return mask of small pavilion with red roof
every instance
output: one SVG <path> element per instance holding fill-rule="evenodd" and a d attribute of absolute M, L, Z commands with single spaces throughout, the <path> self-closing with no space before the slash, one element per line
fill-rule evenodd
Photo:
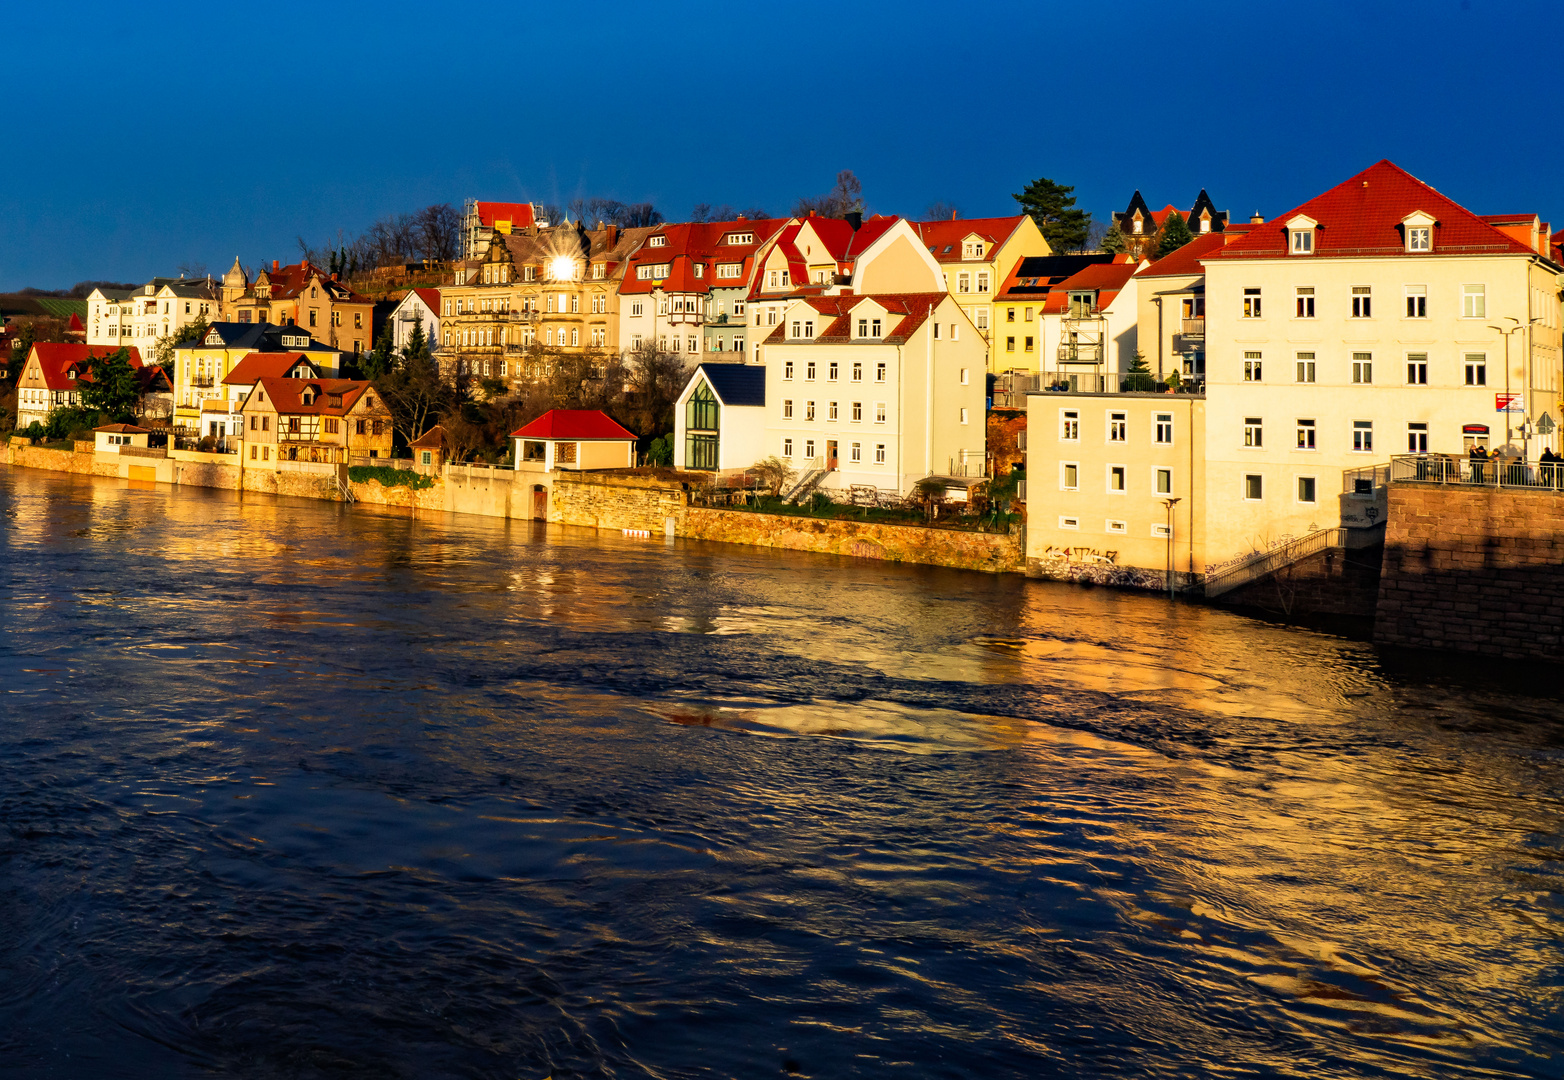
<path fill-rule="evenodd" d="M 516 471 L 547 473 L 556 469 L 578 471 L 634 467 L 637 436 L 600 410 L 552 409 L 511 434 L 515 444 L 514 463 Z"/>

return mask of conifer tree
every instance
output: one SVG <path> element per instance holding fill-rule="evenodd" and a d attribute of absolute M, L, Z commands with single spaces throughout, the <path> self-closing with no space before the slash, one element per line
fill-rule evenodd
<path fill-rule="evenodd" d="M 1126 249 L 1126 244 L 1124 236 L 1116 221 L 1107 231 L 1101 240 L 1100 247 L 1103 252 L 1113 254 L 1123 253 Z"/>
<path fill-rule="evenodd" d="M 1174 209 L 1169 215 L 1163 225 L 1157 251 L 1158 258 L 1164 257 L 1193 240 L 1193 235 L 1181 214 Z"/>

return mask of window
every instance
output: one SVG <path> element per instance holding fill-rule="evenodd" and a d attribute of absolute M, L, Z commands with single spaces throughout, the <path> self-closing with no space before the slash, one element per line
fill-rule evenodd
<path fill-rule="evenodd" d="M 1316 478 L 1311 476 L 1299 476 L 1297 480 L 1297 502 L 1304 504 L 1312 504 L 1316 502 Z"/>
<path fill-rule="evenodd" d="M 632 316 L 643 316 L 643 304 L 640 302 L 634 302 L 631 306 L 631 312 Z"/>
<path fill-rule="evenodd" d="M 1257 382 L 1262 381 L 1262 361 L 1260 352 L 1245 352 L 1244 371 L 1244 382 Z"/>
<path fill-rule="evenodd" d="M 1410 286 L 1406 286 L 1406 318 L 1427 318 L 1427 290 L 1425 285 Z"/>
<path fill-rule="evenodd" d="M 1244 421 L 1244 446 L 1248 448 L 1260 448 L 1263 444 L 1263 423 L 1262 418 L 1248 417 Z"/>
<path fill-rule="evenodd" d="M 1111 412 L 1109 416 L 1108 438 L 1110 442 L 1125 442 L 1127 438 L 1127 414 L 1123 412 Z"/>
<path fill-rule="evenodd" d="M 1127 533 L 1127 523 L 1121 520 L 1107 519 L 1105 522 L 1105 531 L 1109 533 Z"/>
<path fill-rule="evenodd" d="M 1158 494 L 1172 494 L 1172 470 L 1167 468 L 1156 468 L 1155 473 L 1155 489 Z"/>
<path fill-rule="evenodd" d="M 867 318 L 860 318 L 858 321 L 858 337 L 868 337 L 868 322 Z"/>
<path fill-rule="evenodd" d="M 782 446 L 782 453 L 785 458 L 793 458 L 793 440 L 790 438 L 784 438 Z"/>
<path fill-rule="evenodd" d="M 1006 321 L 1010 323 L 1015 322 L 1016 308 L 1011 307 L 1006 310 Z"/>
<path fill-rule="evenodd" d="M 969 410 L 963 407 L 959 409 L 960 417 L 960 422 L 963 426 L 969 423 Z"/>
<path fill-rule="evenodd" d="M 838 420 L 838 404 L 835 400 L 828 403 L 827 420 L 834 422 Z"/>
<path fill-rule="evenodd" d="M 1031 336 L 1026 336 L 1023 343 L 1025 352 L 1034 352 L 1034 338 Z"/>
<path fill-rule="evenodd" d="M 667 235 L 656 235 L 648 238 L 648 247 L 661 247 L 666 246 Z"/>
<path fill-rule="evenodd" d="M 1426 353 L 1408 353 L 1407 358 L 1407 385 L 1427 385 L 1428 366 Z"/>
<path fill-rule="evenodd" d="M 1060 437 L 1062 441 L 1079 441 L 1080 435 L 1079 410 L 1062 410 L 1061 416 L 1062 422 Z"/>
<path fill-rule="evenodd" d="M 857 442 L 850 443 L 850 460 L 855 463 L 861 461 L 861 444 Z"/>
<path fill-rule="evenodd" d="M 875 451 L 875 464 L 884 464 L 886 461 L 886 448 L 885 444 L 876 444 Z"/>
<path fill-rule="evenodd" d="M 1245 288 L 1243 300 L 1243 318 L 1261 318 L 1261 288 Z"/>
<path fill-rule="evenodd" d="M 1061 490 L 1078 490 L 1079 470 L 1078 464 L 1073 462 L 1061 462 L 1060 481 Z"/>
<path fill-rule="evenodd" d="M 962 385 L 969 385 L 969 369 L 965 368 L 959 368 L 959 383 Z"/>
<path fill-rule="evenodd" d="M 980 330 L 985 330 L 989 329 L 989 312 L 987 308 L 979 308 L 975 310 L 975 318 L 976 328 Z"/>
<path fill-rule="evenodd" d="M 833 360 L 829 362 L 827 377 L 829 381 L 837 381 L 839 377 L 839 363 Z"/>
<path fill-rule="evenodd" d="M 783 377 L 786 381 L 794 378 L 794 363 L 791 359 L 784 362 Z"/>
<path fill-rule="evenodd" d="M 1316 361 L 1314 352 L 1297 352 L 1296 357 L 1296 383 L 1314 383 L 1316 379 Z"/>
<path fill-rule="evenodd" d="M 1111 493 L 1124 493 L 1126 489 L 1126 466 L 1120 465 L 1108 465 L 1107 470 L 1107 491 Z"/>
<path fill-rule="evenodd" d="M 1463 285 L 1463 298 L 1462 315 L 1466 318 L 1486 318 L 1485 285 Z"/>
<path fill-rule="evenodd" d="M 851 374 L 852 381 L 857 382 L 862 382 L 862 373 L 863 367 L 862 362 L 855 361 L 852 365 Z"/>
<path fill-rule="evenodd" d="M 851 409 L 850 413 L 851 421 L 855 423 L 862 421 L 862 402 L 856 401 L 851 403 Z"/>
<path fill-rule="evenodd" d="M 815 450 L 816 444 L 813 439 L 807 439 L 804 445 L 804 456 L 808 459 L 812 460 L 815 456 Z"/>
<path fill-rule="evenodd" d="M 1408 453 L 1421 454 L 1428 452 L 1427 422 L 1408 422 Z"/>
<path fill-rule="evenodd" d="M 1472 386 L 1486 386 L 1486 356 L 1482 353 L 1466 353 L 1464 367 L 1465 385 Z"/>
<path fill-rule="evenodd" d="M 1358 420 L 1353 422 L 1353 452 L 1373 452 L 1373 426 L 1372 421 Z"/>
<path fill-rule="evenodd" d="M 980 293 L 986 293 L 989 289 L 989 274 L 985 271 L 977 273 L 976 280 L 976 290 Z"/>
<path fill-rule="evenodd" d="M 1156 413 L 1155 417 L 1154 440 L 1157 444 L 1173 444 L 1173 413 Z"/>
<path fill-rule="evenodd" d="M 805 421 L 813 421 L 815 418 L 815 402 L 811 400 L 805 402 Z"/>
<path fill-rule="evenodd" d="M 958 274 L 958 282 L 957 293 L 967 293 L 971 291 L 970 286 L 970 281 L 971 277 L 969 273 L 962 272 Z"/>
<path fill-rule="evenodd" d="M 1313 248 L 1313 229 L 1296 229 L 1291 231 L 1291 251 L 1295 254 L 1312 254 Z"/>
<path fill-rule="evenodd" d="M 1431 249 L 1431 228 L 1426 226 L 1407 227 L 1407 251 L 1412 252 L 1425 252 Z"/>
<path fill-rule="evenodd" d="M 1353 318 L 1371 318 L 1371 287 L 1365 286 L 1352 287 L 1352 309 L 1351 314 Z"/>
<path fill-rule="evenodd" d="M 812 382 L 816 377 L 816 361 L 810 360 L 805 363 L 805 379 Z"/>
<path fill-rule="evenodd" d="M 1297 422 L 1297 448 L 1303 450 L 1316 450 L 1316 423 L 1314 419 L 1305 419 L 1299 418 Z"/>
<path fill-rule="evenodd" d="M 1015 336 L 1006 336 L 1006 352 L 1014 352 L 1016 340 Z"/>
<path fill-rule="evenodd" d="M 1357 384 L 1369 384 L 1373 383 L 1372 372 L 1372 354 L 1356 352 L 1353 354 L 1352 373 L 1352 383 Z"/>
<path fill-rule="evenodd" d="M 886 382 L 886 364 L 881 362 L 876 365 L 876 382 Z"/>
<path fill-rule="evenodd" d="M 1255 474 L 1246 474 L 1244 478 L 1244 499 L 1251 501 L 1257 501 L 1263 499 L 1263 479 L 1261 475 Z"/>
<path fill-rule="evenodd" d="M 1314 287 L 1298 287 L 1296 291 L 1296 309 L 1295 314 L 1297 318 L 1315 318 L 1315 308 Z"/>
<path fill-rule="evenodd" d="M 783 419 L 793 419 L 793 399 L 784 399 L 783 404 Z"/>
<path fill-rule="evenodd" d="M 875 409 L 875 423 L 885 423 L 886 419 L 887 407 L 885 402 L 876 402 Z"/>
<path fill-rule="evenodd" d="M 1059 527 L 1062 529 L 1079 529 L 1079 519 L 1075 517 L 1061 516 L 1059 519 Z"/>

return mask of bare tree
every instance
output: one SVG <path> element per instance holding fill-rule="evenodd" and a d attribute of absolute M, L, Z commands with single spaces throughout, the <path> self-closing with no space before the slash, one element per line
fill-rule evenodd
<path fill-rule="evenodd" d="M 779 497 L 783 487 L 795 472 L 788 464 L 778 457 L 774 455 L 756 462 L 749 470 L 764 485 L 769 489 L 773 497 Z"/>
<path fill-rule="evenodd" d="M 184 277 L 191 278 L 205 278 L 208 273 L 208 266 L 203 262 L 192 258 L 178 264 L 177 268 Z"/>
<path fill-rule="evenodd" d="M 431 205 L 413 214 L 416 237 L 416 251 L 425 259 L 441 262 L 452 261 L 459 255 L 462 223 L 460 212 L 449 203 Z"/>
<path fill-rule="evenodd" d="M 925 221 L 950 220 L 956 220 L 960 218 L 961 212 L 958 206 L 951 202 L 943 200 L 939 200 L 929 205 L 924 212 Z"/>
<path fill-rule="evenodd" d="M 801 197 L 795 204 L 793 212 L 795 216 L 806 216 L 811 212 L 828 217 L 841 217 L 850 212 L 863 212 L 862 184 L 851 170 L 841 170 L 837 175 L 835 186 L 826 194 L 810 197 Z"/>
<path fill-rule="evenodd" d="M 715 206 L 707 203 L 699 203 L 692 209 L 690 220 L 694 222 L 717 222 L 733 220 L 739 216 L 740 212 L 730 204 L 723 204 Z"/>

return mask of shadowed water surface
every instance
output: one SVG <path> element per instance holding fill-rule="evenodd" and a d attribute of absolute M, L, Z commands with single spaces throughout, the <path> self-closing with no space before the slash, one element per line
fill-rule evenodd
<path fill-rule="evenodd" d="M 1560 1006 L 1561 738 L 1555 678 L 1495 677 L 1473 660 L 1396 665 L 1362 643 L 1149 598 L 953 572 L 465 518 L 406 519 L 372 509 L 0 469 L 0 1075 L 24 1077 L 453 1077 L 1558 1076 L 1564 1069 Z"/>

